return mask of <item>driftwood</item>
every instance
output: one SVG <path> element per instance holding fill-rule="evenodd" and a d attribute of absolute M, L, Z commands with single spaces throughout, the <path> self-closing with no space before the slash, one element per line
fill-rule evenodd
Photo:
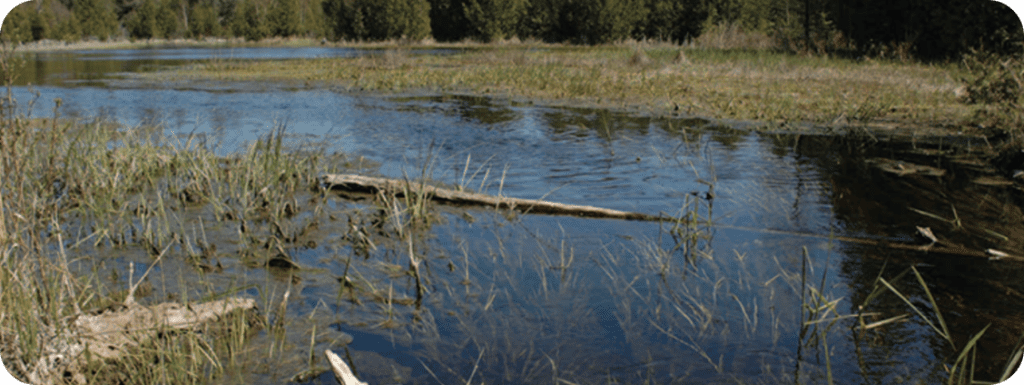
<path fill-rule="evenodd" d="M 368 385 L 367 383 L 359 380 L 358 379 L 351 370 L 349 366 L 338 356 L 330 350 L 326 350 L 325 354 L 338 382 L 342 385 Z"/>
<path fill-rule="evenodd" d="M 524 212 L 548 214 L 567 215 L 596 218 L 604 218 L 634 220 L 658 220 L 660 217 L 639 213 L 622 211 L 591 206 L 567 204 L 539 200 L 504 197 L 447 189 L 419 183 L 406 181 L 346 174 L 329 174 L 322 177 L 322 181 L 332 188 L 361 192 L 371 192 L 386 191 L 402 197 L 407 191 L 418 192 L 434 200 L 452 204 L 479 205 L 518 210 Z"/>
<path fill-rule="evenodd" d="M 129 300 L 96 314 L 82 314 L 59 330 L 52 330 L 42 333 L 48 341 L 40 358 L 29 366 L 15 364 L 15 369 L 33 384 L 62 384 L 69 383 L 86 384 L 86 351 L 95 359 L 105 360 L 118 360 L 128 354 L 131 347 L 138 346 L 159 337 L 160 333 L 194 328 L 208 322 L 213 322 L 230 313 L 237 311 L 254 311 L 256 303 L 253 299 L 234 298 L 184 306 L 177 303 L 165 303 L 153 306 L 138 305 L 129 294 Z"/>
<path fill-rule="evenodd" d="M 184 305 L 176 303 L 164 303 L 149 307 L 132 303 L 119 309 L 95 315 L 82 315 L 73 324 L 81 338 L 82 342 L 93 355 L 105 359 L 117 359 L 127 352 L 127 348 L 137 346 L 157 337 L 160 332 L 190 329 L 205 323 L 217 320 L 223 316 L 238 310 L 248 311 L 256 307 L 255 300 L 247 298 L 232 298 L 200 304 Z"/>
<path fill-rule="evenodd" d="M 347 174 L 327 174 L 320 179 L 331 188 L 357 192 L 367 192 L 374 193 L 382 191 L 401 196 L 408 192 L 420 192 L 431 199 L 444 203 L 474 205 L 480 205 L 519 210 L 523 212 L 579 216 L 583 217 L 654 221 L 670 221 L 674 218 L 581 205 L 564 204 L 538 200 L 503 197 L 446 189 L 416 182 Z M 767 233 L 777 233 L 790 235 L 832 239 L 847 242 L 912 251 L 923 251 L 984 258 L 992 260 L 1006 259 L 1024 262 L 1024 257 L 1013 255 L 998 251 L 968 249 L 957 245 L 949 245 L 933 247 L 900 242 L 892 240 L 881 240 L 785 231 L 740 226 L 716 225 L 716 227 Z M 874 158 L 868 162 L 885 171 L 902 176 L 912 174 L 935 176 L 944 175 L 945 171 L 937 168 L 900 162 L 882 158 Z"/>

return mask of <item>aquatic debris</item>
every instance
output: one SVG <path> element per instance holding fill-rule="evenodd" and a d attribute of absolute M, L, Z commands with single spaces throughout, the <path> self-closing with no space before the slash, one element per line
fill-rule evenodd
<path fill-rule="evenodd" d="M 491 206 L 501 208 L 513 209 L 528 213 L 537 213 L 563 215 L 572 215 L 584 217 L 621 219 L 632 220 L 660 220 L 661 218 L 647 214 L 621 211 L 590 206 L 557 203 L 547 201 L 496 196 L 447 189 L 419 183 L 400 180 L 345 174 L 327 174 L 320 179 L 330 188 L 352 191 L 376 193 L 382 191 L 387 191 L 398 196 L 404 195 L 404 191 L 413 191 L 443 203 Z"/>
<path fill-rule="evenodd" d="M 913 174 L 920 175 L 941 177 L 946 174 L 946 170 L 934 167 L 916 164 L 903 161 L 895 160 L 884 158 L 872 158 L 865 160 L 865 162 L 883 171 L 901 176 L 909 175 Z"/>
<path fill-rule="evenodd" d="M 338 356 L 330 350 L 325 350 L 325 354 L 339 383 L 343 385 L 368 385 L 367 383 L 359 380 L 353 373 L 348 365 Z"/>
<path fill-rule="evenodd" d="M 239 310 L 244 311 L 255 310 L 256 300 L 248 298 L 230 298 L 205 303 L 184 305 L 172 302 L 164 303 L 153 306 L 144 306 L 136 304 L 124 305 L 120 308 L 111 310 L 94 315 L 84 315 L 77 318 L 73 324 L 82 338 L 82 342 L 92 354 L 105 359 L 119 359 L 129 347 L 139 345 L 169 330 L 181 330 L 190 329 L 207 322 L 215 321 L 228 314 Z"/>
<path fill-rule="evenodd" d="M 989 260 L 999 260 L 1006 257 L 1009 257 L 1009 254 L 1006 253 L 1001 251 L 989 248 L 985 250 L 985 253 L 990 256 Z"/>

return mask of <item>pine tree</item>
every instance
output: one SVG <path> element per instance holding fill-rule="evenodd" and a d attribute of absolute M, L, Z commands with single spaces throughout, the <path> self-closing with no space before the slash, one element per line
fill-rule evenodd
<path fill-rule="evenodd" d="M 221 33 L 220 25 L 217 20 L 217 14 L 212 3 L 207 2 L 196 4 L 190 9 L 188 31 L 189 35 L 194 38 L 201 38 L 211 36 L 219 36 Z"/>
<path fill-rule="evenodd" d="M 274 0 L 273 5 L 268 17 L 268 20 L 272 28 L 272 33 L 277 36 L 287 37 L 292 36 L 297 34 L 299 30 L 299 10 L 296 0 Z"/>
<path fill-rule="evenodd" d="M 525 13 L 527 4 L 527 0 L 469 0 L 463 5 L 465 17 L 478 36 L 485 42 L 489 42 L 510 37 L 516 34 L 515 30 L 521 21 Z"/>
<path fill-rule="evenodd" d="M 82 35 L 95 37 L 101 40 L 105 40 L 115 35 L 119 27 L 117 18 L 113 8 L 113 4 L 108 0 L 78 0 L 73 6 L 71 10 L 77 18 L 80 26 Z"/>
<path fill-rule="evenodd" d="M 8 13 L 0 28 L 0 39 L 6 42 L 19 43 L 27 42 L 32 40 L 32 27 L 33 17 L 36 13 L 34 10 L 34 4 L 27 2 L 18 5 Z"/>

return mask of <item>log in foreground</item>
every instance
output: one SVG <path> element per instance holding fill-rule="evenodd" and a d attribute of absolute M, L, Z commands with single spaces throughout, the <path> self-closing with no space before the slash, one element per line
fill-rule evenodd
<path fill-rule="evenodd" d="M 330 350 L 326 350 L 325 354 L 336 378 L 341 385 L 368 385 L 367 383 L 359 380 L 353 373 L 348 365 L 338 356 Z"/>
<path fill-rule="evenodd" d="M 538 200 L 504 197 L 440 188 L 422 183 L 399 180 L 347 174 L 329 174 L 322 177 L 322 181 L 332 189 L 341 189 L 349 191 L 376 193 L 381 190 L 400 197 L 408 192 L 419 193 L 434 200 L 452 204 L 479 205 L 516 210 L 526 213 L 535 213 L 579 216 L 583 217 L 634 220 L 658 220 L 662 218 L 646 214 L 622 211 L 591 206 L 567 204 Z"/>
<path fill-rule="evenodd" d="M 184 305 L 172 302 L 149 306 L 130 304 L 120 309 L 95 315 L 85 315 L 78 317 L 74 324 L 88 350 L 94 355 L 104 359 L 119 359 L 130 347 L 140 345 L 166 331 L 190 329 L 205 323 L 218 320 L 225 315 L 239 310 L 246 311 L 255 309 L 256 303 L 254 299 L 246 298 L 230 298 L 203 303 Z"/>
<path fill-rule="evenodd" d="M 132 299 L 94 314 L 81 314 L 57 333 L 42 333 L 48 341 L 38 359 L 29 367 L 17 366 L 18 371 L 32 384 L 87 384 L 87 377 L 88 357 L 109 362 L 119 360 L 132 353 L 132 348 L 141 346 L 154 339 L 167 337 L 166 332 L 191 329 L 220 320 L 230 313 L 256 311 L 256 300 L 245 298 L 230 298 L 221 300 L 183 305 L 171 302 L 150 306 L 139 305 Z"/>

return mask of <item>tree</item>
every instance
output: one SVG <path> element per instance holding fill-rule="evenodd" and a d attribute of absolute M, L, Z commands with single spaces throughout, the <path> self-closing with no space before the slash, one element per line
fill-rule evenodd
<path fill-rule="evenodd" d="M 144 1 L 126 15 L 124 19 L 124 23 L 130 37 L 132 38 L 147 39 L 155 37 L 160 34 L 156 20 L 156 15 L 157 9 L 154 1 Z"/>
<path fill-rule="evenodd" d="M 562 25 L 563 17 L 562 10 L 566 0 L 530 0 L 527 6 L 527 11 L 516 34 L 522 37 L 535 37 L 550 42 L 559 42 L 568 39 L 567 35 L 563 29 Z"/>
<path fill-rule="evenodd" d="M 8 13 L 0 28 L 0 39 L 6 42 L 17 43 L 21 43 L 33 40 L 32 27 L 34 17 L 37 13 L 34 10 L 34 4 L 30 2 L 26 2 L 18 5 Z"/>
<path fill-rule="evenodd" d="M 58 14 L 57 7 L 66 19 L 71 14 L 64 6 L 54 0 L 39 0 L 34 2 L 37 6 L 37 12 L 33 20 L 32 30 L 33 40 L 39 40 L 52 38 L 58 23 Z"/>
<path fill-rule="evenodd" d="M 71 10 L 77 18 L 83 35 L 96 37 L 101 40 L 105 40 L 115 35 L 119 27 L 117 18 L 113 8 L 113 4 L 108 0 L 79 0 L 73 6 Z"/>
<path fill-rule="evenodd" d="M 600 0 L 594 1 L 578 0 L 569 2 L 569 4 L 575 3 L 579 13 L 574 14 L 574 18 L 579 28 L 574 40 L 586 44 L 600 44 L 619 40 L 629 37 L 634 28 L 646 17 L 647 10 L 640 0 Z"/>
<path fill-rule="evenodd" d="M 463 6 L 465 17 L 469 25 L 483 41 L 488 42 L 499 40 L 515 35 L 517 26 L 521 21 L 525 13 L 527 4 L 527 0 L 468 0 Z"/>
<path fill-rule="evenodd" d="M 268 16 L 268 20 L 272 29 L 272 33 L 278 36 L 287 37 L 295 35 L 299 32 L 299 10 L 296 0 L 274 0 L 273 4 Z"/>
<path fill-rule="evenodd" d="M 873 46 L 890 46 L 900 43 L 912 46 L 914 56 L 922 59 L 939 60 L 957 59 L 971 48 L 981 48 L 1002 53 L 1009 53 L 1019 50 L 1024 37 L 1020 21 L 1009 8 L 999 2 L 971 0 L 852 0 L 843 2 L 835 1 L 823 7 L 823 11 L 830 11 L 836 27 L 855 42 L 863 52 Z"/>
<path fill-rule="evenodd" d="M 217 19 L 217 13 L 212 3 L 208 2 L 204 2 L 193 5 L 190 9 L 188 28 L 188 35 L 194 38 L 201 38 L 209 36 L 219 36 L 221 33 L 221 27 Z"/>
<path fill-rule="evenodd" d="M 267 18 L 266 6 L 261 6 L 253 0 L 241 0 L 235 7 L 234 13 L 231 24 L 231 29 L 235 36 L 240 36 L 250 41 L 259 41 L 269 36 L 271 31 Z"/>
<path fill-rule="evenodd" d="M 299 0 L 299 7 L 298 34 L 306 36 L 326 36 L 326 16 L 323 10 L 323 0 Z"/>
<path fill-rule="evenodd" d="M 52 37 L 59 40 L 68 41 L 72 41 L 79 40 L 82 35 L 82 30 L 77 17 L 69 12 L 68 16 L 58 21 Z"/>
<path fill-rule="evenodd" d="M 467 0 L 430 0 L 430 11 L 429 15 L 432 34 L 434 38 L 440 41 L 457 41 L 462 40 L 470 36 L 472 32 L 469 26 L 469 22 L 466 18 L 464 8 Z"/>
<path fill-rule="evenodd" d="M 413 40 L 420 40 L 429 36 L 431 31 L 429 18 L 430 4 L 425 0 L 356 0 L 351 3 L 341 2 L 337 24 L 338 29 L 346 35 L 353 38 L 379 40 L 403 38 Z"/>
<path fill-rule="evenodd" d="M 179 1 L 185 4 L 185 0 L 150 0 L 158 3 L 157 13 L 155 17 L 159 32 L 156 36 L 168 38 L 179 36 L 178 30 L 180 25 L 176 10 L 180 8 Z"/>

